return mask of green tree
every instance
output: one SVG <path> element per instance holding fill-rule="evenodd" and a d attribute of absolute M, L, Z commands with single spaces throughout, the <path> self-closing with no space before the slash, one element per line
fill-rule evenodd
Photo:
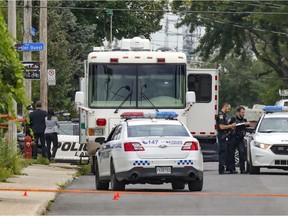
<path fill-rule="evenodd" d="M 164 11 L 159 12 L 145 11 L 146 10 L 157 10 L 165 8 L 168 2 L 162 1 L 155 1 L 151 2 L 139 1 L 48 1 L 48 68 L 52 68 L 56 69 L 56 86 L 49 86 L 48 93 L 48 105 L 58 110 L 63 110 L 72 112 L 73 108 L 74 91 L 78 90 L 79 76 L 83 76 L 83 60 L 87 58 L 88 53 L 92 51 L 93 46 L 102 46 L 105 39 L 109 40 L 110 34 L 110 16 L 105 9 L 110 8 L 113 10 L 113 37 L 118 39 L 143 35 L 147 37 L 152 33 L 160 29 L 160 21 L 163 16 Z M 39 100 L 39 81 L 33 81 L 33 101 Z M 39 9 L 36 7 L 33 11 L 34 16 L 33 21 L 33 26 L 39 26 Z M 40 2 L 34 1 L 33 5 L 38 6 Z M 134 12 L 133 8 L 139 10 Z M 37 40 L 38 36 L 37 37 L 33 40 Z"/>
<path fill-rule="evenodd" d="M 174 1 L 173 0 L 172 7 L 181 17 L 178 27 L 184 25 L 189 26 L 191 33 L 199 26 L 204 26 L 206 30 L 205 35 L 201 38 L 199 47 L 195 50 L 204 60 L 210 58 L 216 61 L 222 61 L 230 54 L 237 56 L 241 56 L 242 59 L 249 57 L 251 52 L 260 60 L 275 71 L 281 78 L 288 78 L 288 54 L 287 50 L 288 40 L 288 21 L 287 17 L 288 11 L 288 1 L 274 1 L 272 2 L 262 1 Z"/>
<path fill-rule="evenodd" d="M 4 113 L 11 112 L 16 114 L 13 105 L 13 99 L 18 103 L 26 105 L 27 101 L 25 95 L 24 87 L 23 82 L 23 76 L 22 72 L 23 66 L 19 59 L 19 56 L 14 46 L 15 41 L 8 31 L 7 24 L 4 19 L 2 12 L 0 10 L 0 39 L 1 37 L 0 44 L 0 87 L 1 91 L 0 98 L 0 113 Z"/>

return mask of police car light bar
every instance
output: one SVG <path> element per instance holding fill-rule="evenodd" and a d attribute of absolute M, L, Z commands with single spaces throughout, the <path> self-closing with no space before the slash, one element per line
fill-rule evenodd
<path fill-rule="evenodd" d="M 146 113 L 142 112 L 125 112 L 120 115 L 121 118 L 153 118 L 168 118 L 170 119 L 175 118 L 179 115 L 175 112 L 171 111 L 172 112 L 150 112 Z"/>
<path fill-rule="evenodd" d="M 286 112 L 288 111 L 288 107 L 278 106 L 264 106 L 263 109 L 263 111 L 268 112 L 281 112 L 286 111 Z"/>

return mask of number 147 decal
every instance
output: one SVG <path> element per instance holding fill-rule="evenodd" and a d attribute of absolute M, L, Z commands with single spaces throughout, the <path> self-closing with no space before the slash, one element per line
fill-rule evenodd
<path fill-rule="evenodd" d="M 141 142 L 144 144 L 157 144 L 158 142 L 158 140 L 145 140 Z"/>

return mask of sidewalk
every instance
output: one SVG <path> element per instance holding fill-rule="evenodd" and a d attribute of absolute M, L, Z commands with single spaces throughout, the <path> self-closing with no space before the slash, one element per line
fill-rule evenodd
<path fill-rule="evenodd" d="M 73 180 L 73 176 L 75 176 L 76 172 L 76 166 L 71 165 L 69 164 L 56 163 L 48 165 L 32 165 L 22 170 L 23 175 L 15 176 L 17 177 L 10 178 L 4 183 L 0 183 L 0 215 L 43 215 L 46 211 L 47 206 L 49 206 L 50 201 L 55 199 L 57 193 L 52 191 L 53 192 L 43 192 L 43 190 L 57 190 L 66 183 Z"/>

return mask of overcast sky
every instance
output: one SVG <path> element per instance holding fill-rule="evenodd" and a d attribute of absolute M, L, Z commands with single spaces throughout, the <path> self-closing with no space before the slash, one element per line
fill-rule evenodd
<path fill-rule="evenodd" d="M 182 51 L 183 43 L 182 27 L 177 30 L 175 27 L 175 23 L 177 22 L 178 16 L 171 14 L 168 14 L 164 15 L 164 19 L 161 20 L 162 30 L 151 35 L 151 37 L 152 49 L 155 50 L 160 47 L 165 47 L 165 43 L 167 44 L 169 48 L 176 48 L 178 45 L 178 51 Z M 167 20 L 168 18 L 168 26 L 167 37 L 165 32 Z"/>

